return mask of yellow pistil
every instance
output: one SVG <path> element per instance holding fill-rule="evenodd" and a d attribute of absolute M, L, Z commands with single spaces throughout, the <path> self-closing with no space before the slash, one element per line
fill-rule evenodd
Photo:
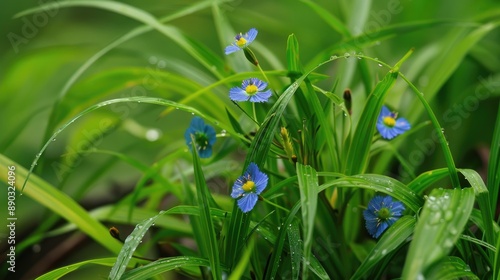
<path fill-rule="evenodd" d="M 243 36 L 239 36 L 241 37 L 236 41 L 236 44 L 240 47 L 246 46 L 244 45 L 248 42 L 247 41 Z"/>
<path fill-rule="evenodd" d="M 249 94 L 254 94 L 258 91 L 258 87 L 253 84 L 248 84 L 250 85 L 246 86 L 245 91 Z"/>
<path fill-rule="evenodd" d="M 390 127 L 391 127 L 395 126 L 396 122 L 396 119 L 395 118 L 390 116 L 385 116 L 383 120 L 384 124 Z"/>
<path fill-rule="evenodd" d="M 250 181 L 245 182 L 242 187 L 242 188 L 245 192 L 249 192 L 254 190 L 255 187 L 255 183 L 254 182 L 249 180 Z"/>

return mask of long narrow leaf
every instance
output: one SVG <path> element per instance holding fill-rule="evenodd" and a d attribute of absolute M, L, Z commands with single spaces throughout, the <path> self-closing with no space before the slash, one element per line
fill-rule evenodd
<path fill-rule="evenodd" d="M 474 203 L 474 190 L 470 188 L 449 190 L 439 189 L 433 190 L 429 196 L 421 212 L 410 247 L 403 271 L 403 279 L 416 279 L 425 274 L 428 268 L 433 265 L 440 259 L 448 255 L 464 229 L 472 210 Z"/>
<path fill-rule="evenodd" d="M 310 263 L 311 250 L 313 242 L 314 221 L 316 216 L 318 185 L 318 178 L 315 170 L 310 166 L 305 166 L 297 162 L 297 174 L 299 185 L 303 227 L 303 254 L 302 279 L 308 279 L 308 273 L 307 264 Z"/>

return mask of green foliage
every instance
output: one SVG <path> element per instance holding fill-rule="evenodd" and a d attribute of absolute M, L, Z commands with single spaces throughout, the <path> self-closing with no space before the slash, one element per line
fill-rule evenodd
<path fill-rule="evenodd" d="M 4 18 L 9 48 L 0 61 L 5 74 L 0 78 L 2 133 L 0 140 L 0 181 L 5 187 L 4 204 L 16 210 L 16 278 L 58 279 L 65 277 L 88 279 L 99 277 L 91 268 L 105 269 L 109 279 L 176 279 L 180 275 L 196 279 L 500 279 L 500 228 L 498 222 L 500 116 L 498 106 L 500 8 L 497 3 L 410 1 L 239 1 L 223 0 L 130 2 L 70 0 L 41 2 L 36 6 L 12 5 Z M 244 214 L 231 194 L 235 179 L 242 175 L 253 162 L 268 176 L 267 185 L 252 210 Z M 376 239 L 365 217 L 374 209 L 366 207 L 375 196 L 390 196 L 406 208 Z M 218 133 L 211 158 L 200 158 L 196 145 L 190 150 L 186 144 L 200 135 L 184 135 L 193 115 L 201 118 Z M 273 93 L 266 103 L 231 102 L 228 91 L 250 77 L 261 79 Z M 380 124 L 394 130 L 389 120 L 378 120 L 383 105 L 411 123 L 411 129 L 389 140 L 379 131 Z M 235 34 L 257 28 L 258 36 L 246 49 L 224 56 L 224 48 L 235 41 Z M 82 235 L 89 237 L 65 254 L 53 245 Z M 376 209 L 376 228 L 386 224 L 387 204 Z M 48 251 L 66 261 L 49 263 L 52 270 L 43 267 Z M 118 240 L 109 235 L 109 227 L 117 227 L 126 238 Z M 252 191 L 254 177 L 245 177 L 245 195 Z M 7 262 L 0 276 L 11 279 Z"/>

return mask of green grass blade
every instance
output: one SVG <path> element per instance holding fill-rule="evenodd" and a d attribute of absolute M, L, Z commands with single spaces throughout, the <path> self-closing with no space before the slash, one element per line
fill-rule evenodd
<path fill-rule="evenodd" d="M 65 219 L 70 222 L 75 224 L 81 231 L 85 233 L 108 250 L 116 254 L 120 253 L 121 243 L 109 235 L 108 229 L 104 227 L 101 223 L 90 217 L 86 210 L 64 193 L 49 184 L 37 176 L 32 176 L 31 180 L 25 185 L 27 186 L 22 195 L 26 195 Z M 1 154 L 0 155 L 0 180 L 7 183 L 8 166 L 15 166 L 16 179 L 20 182 L 27 181 L 28 171 L 12 160 Z M 16 188 L 22 192 L 22 187 L 17 183 Z"/>
<path fill-rule="evenodd" d="M 493 212 L 494 211 L 498 201 L 498 197 L 500 190 L 500 145 L 494 143 L 500 143 L 500 111 L 499 111 L 496 119 L 493 137 L 491 143 L 492 143 L 491 148 L 488 165 L 488 172 L 487 181 L 490 194 L 491 204 Z"/>
<path fill-rule="evenodd" d="M 55 3 L 49 3 L 41 5 L 35 8 L 29 9 L 15 15 L 16 18 L 43 11 L 47 9 L 57 9 L 69 7 L 92 7 L 110 11 L 136 20 L 150 26 L 171 39 L 183 48 L 200 63 L 206 67 L 206 69 L 219 78 L 223 77 L 222 73 L 224 68 L 224 64 L 222 60 L 206 47 L 191 39 L 186 37 L 179 29 L 173 26 L 168 26 L 163 24 L 148 12 L 127 4 L 113 1 L 101 1 L 75 0 L 73 1 L 62 1 Z"/>
<path fill-rule="evenodd" d="M 104 101 L 96 104 L 86 109 L 61 126 L 48 140 L 36 156 L 24 181 L 21 191 L 23 191 L 40 157 L 47 148 L 59 134 L 81 117 L 100 108 L 114 104 L 123 103 L 143 103 L 174 107 L 192 114 L 198 115 L 221 128 L 225 130 L 232 135 L 240 138 L 246 141 L 244 137 L 233 130 L 232 126 L 221 123 L 215 119 L 200 112 L 198 109 L 161 98 L 145 97 L 132 97 L 128 98 L 120 98 Z"/>
<path fill-rule="evenodd" d="M 180 268 L 208 266 L 210 265 L 208 259 L 193 257 L 182 256 L 176 257 L 163 258 L 159 260 L 155 261 L 143 266 L 130 270 L 123 274 L 120 280 L 124 280 L 151 279 L 155 276 L 165 272 Z"/>
<path fill-rule="evenodd" d="M 348 38 L 351 37 L 351 34 L 347 27 L 336 17 L 327 10 L 314 2 L 309 0 L 302 0 L 300 1 L 304 3 L 307 5 L 318 15 L 333 29 L 343 36 L 344 38 Z"/>
<path fill-rule="evenodd" d="M 287 44 L 286 54 L 287 58 L 287 68 L 291 73 L 288 75 L 292 75 L 296 74 L 304 72 L 303 71 L 302 66 L 300 62 L 300 57 L 299 46 L 297 38 L 294 34 L 288 35 Z"/>
<path fill-rule="evenodd" d="M 432 186 L 432 184 L 444 178 L 449 174 L 448 169 L 444 168 L 440 168 L 442 169 L 438 169 L 430 171 L 425 172 L 421 174 L 407 185 L 408 187 L 409 188 L 417 194 L 422 195 L 427 188 L 431 186 Z"/>
<path fill-rule="evenodd" d="M 358 124 L 354 133 L 353 140 L 348 153 L 346 163 L 345 174 L 352 175 L 362 173 L 366 166 L 371 145 L 372 138 L 375 132 L 377 119 L 383 104 L 385 96 L 395 83 L 398 73 L 399 72 L 390 70 L 386 75 L 383 80 L 378 83 L 371 94 L 369 96 L 367 100 Z"/>
<path fill-rule="evenodd" d="M 444 156 L 446 162 L 448 167 L 449 172 L 452 185 L 455 188 L 460 188 L 460 184 L 455 164 L 451 153 L 450 148 L 445 136 L 442 128 L 435 114 L 427 101 L 424 97 L 423 93 L 418 90 L 404 75 L 400 73 L 400 75 L 404 81 L 408 84 L 424 107 L 437 134 Z"/>
<path fill-rule="evenodd" d="M 493 227 L 493 223 L 494 219 L 492 209 L 490 205 L 490 201 L 489 194 L 488 190 L 481 177 L 475 170 L 469 169 L 458 169 L 458 171 L 462 173 L 475 191 L 476 199 L 478 203 L 480 212 L 481 211 L 485 229 L 486 241 L 491 244 L 495 244 L 496 238 L 495 233 Z"/>
<path fill-rule="evenodd" d="M 462 259 L 453 256 L 449 256 L 442 259 L 435 265 L 430 268 L 428 273 L 426 273 L 426 279 L 434 279 L 447 280 L 462 279 L 479 280 L 480 278 L 476 276 L 473 272 L 471 272 L 470 268 Z"/>
<path fill-rule="evenodd" d="M 474 190 L 470 188 L 448 190 L 442 189 L 436 189 L 431 192 L 421 212 L 409 250 L 403 271 L 403 279 L 416 279 L 424 275 L 429 267 L 436 263 L 440 259 L 448 255 L 464 229 L 472 210 L 474 203 Z"/>
<path fill-rule="evenodd" d="M 112 267 L 116 260 L 116 258 L 103 258 L 99 259 L 93 259 L 80 262 L 66 266 L 55 269 L 36 278 L 36 280 L 55 280 L 60 278 L 72 272 L 77 270 L 83 266 L 91 264 L 100 265 L 105 266 Z M 135 266 L 136 264 L 129 264 L 129 268 Z"/>
<path fill-rule="evenodd" d="M 386 176 L 375 174 L 365 174 L 356 176 L 344 177 L 327 182 L 319 186 L 319 192 L 334 186 L 338 187 L 357 188 L 361 188 L 375 191 L 387 194 L 404 203 L 408 208 L 417 213 L 424 203 L 423 202 L 422 198 L 418 197 L 415 193 L 402 183 L 392 178 Z"/>
<path fill-rule="evenodd" d="M 370 270 L 380 262 L 391 252 L 405 244 L 406 240 L 413 232 L 416 221 L 414 217 L 407 216 L 403 216 L 390 227 L 387 230 L 373 248 L 351 278 L 352 280 L 357 279 L 363 279 L 364 276 L 369 275 Z"/>
<path fill-rule="evenodd" d="M 154 223 L 156 219 L 165 213 L 162 211 L 155 216 L 149 218 L 137 224 L 133 231 L 125 240 L 122 248 L 117 258 L 115 263 L 110 272 L 109 279 L 116 280 L 121 278 L 126 269 L 128 264 L 134 253 L 138 245 L 141 243 L 144 236 L 148 230 Z"/>
<path fill-rule="evenodd" d="M 316 215 L 318 186 L 318 178 L 315 170 L 310 166 L 305 166 L 299 163 L 296 166 L 299 186 L 303 228 L 303 254 L 302 279 L 308 279 L 308 270 L 307 266 L 310 262 L 312 243 L 313 245 L 313 239 L 314 223 Z"/>
<path fill-rule="evenodd" d="M 291 272 L 292 276 L 289 279 L 299 280 L 300 263 L 304 256 L 302 247 L 303 242 L 300 238 L 300 232 L 298 222 L 297 220 L 294 220 L 290 226 L 286 227 L 290 252 Z M 305 257 L 304 259 L 304 263 L 303 267 L 306 267 L 305 262 Z M 300 278 L 303 279 L 308 279 L 306 278 Z"/>
<path fill-rule="evenodd" d="M 278 268 L 280 264 L 280 261 L 286 236 L 287 230 L 286 228 L 291 226 L 296 214 L 300 208 L 300 203 L 296 203 L 295 205 L 288 214 L 285 221 L 282 225 L 274 244 L 274 248 L 273 252 L 269 261 L 268 269 L 264 277 L 265 280 L 275 279 Z"/>
<path fill-rule="evenodd" d="M 499 279 L 500 277 L 500 234 L 497 234 L 496 248 L 496 252 L 494 257 L 493 268 L 493 279 Z"/>
<path fill-rule="evenodd" d="M 199 224 L 200 232 L 194 233 L 202 236 L 198 240 L 202 240 L 202 244 L 198 244 L 203 255 L 204 255 L 208 258 L 213 279 L 222 279 L 221 265 L 218 245 L 213 222 L 211 213 L 210 212 L 210 201 L 214 200 L 212 198 L 205 180 L 197 150 L 193 144 L 192 154 L 193 156 L 193 165 L 196 184 L 198 205 L 200 208 L 200 215 Z M 194 135 L 191 135 L 192 143 L 196 143 Z"/>

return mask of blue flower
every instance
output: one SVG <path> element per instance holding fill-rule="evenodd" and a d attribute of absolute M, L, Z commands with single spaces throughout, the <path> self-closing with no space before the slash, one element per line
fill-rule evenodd
<path fill-rule="evenodd" d="M 377 128 L 382 137 L 386 139 L 391 139 L 403 133 L 411 128 L 409 122 L 404 118 L 397 118 L 397 113 L 390 112 L 386 106 L 383 106 L 380 114 L 378 118 Z"/>
<path fill-rule="evenodd" d="M 256 78 L 249 78 L 251 79 L 244 80 L 241 87 L 234 87 L 230 89 L 230 99 L 234 101 L 241 101 L 262 102 L 267 102 L 269 98 L 270 98 L 272 94 L 270 90 L 266 90 L 267 83 L 260 80 Z"/>
<path fill-rule="evenodd" d="M 251 28 L 247 33 L 243 34 L 241 33 L 235 36 L 235 41 L 230 45 L 225 48 L 225 54 L 227 55 L 245 48 L 251 43 L 254 41 L 258 33 L 258 32 L 255 28 Z"/>
<path fill-rule="evenodd" d="M 212 147 L 216 140 L 216 133 L 213 127 L 205 124 L 203 120 L 199 117 L 194 117 L 191 122 L 189 127 L 184 134 L 186 143 L 191 151 L 192 147 L 192 142 L 191 135 L 194 135 L 195 143 L 197 149 L 199 153 L 200 158 L 209 158 L 212 154 Z"/>
<path fill-rule="evenodd" d="M 368 231 L 374 238 L 378 238 L 386 229 L 397 221 L 402 215 L 402 213 L 405 209 L 404 205 L 400 202 L 396 201 L 393 201 L 391 196 L 375 196 L 369 203 L 367 209 L 363 213 L 366 223 L 366 227 Z"/>
<path fill-rule="evenodd" d="M 256 164 L 252 162 L 248 167 L 244 174 L 237 179 L 233 186 L 231 197 L 238 200 L 237 202 L 240 209 L 245 213 L 246 213 L 253 209 L 258 199 L 258 195 L 266 188 L 268 181 L 268 177 L 265 173 L 261 172 Z"/>

